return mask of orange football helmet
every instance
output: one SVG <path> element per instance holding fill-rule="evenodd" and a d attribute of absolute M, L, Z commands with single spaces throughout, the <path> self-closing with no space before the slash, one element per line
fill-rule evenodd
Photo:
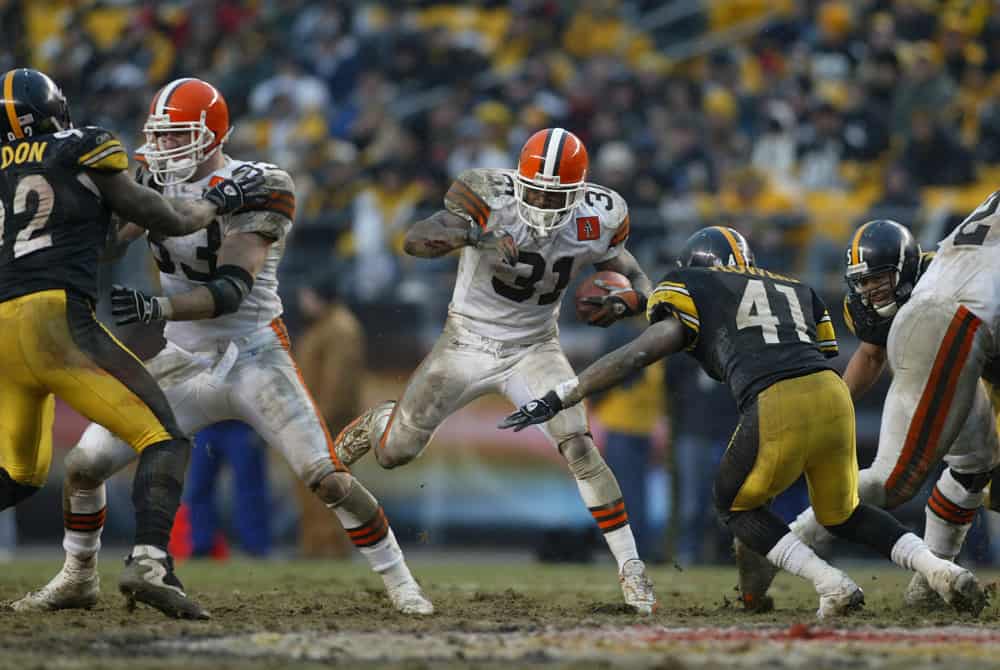
<path fill-rule="evenodd" d="M 582 198 L 589 161 L 587 151 L 581 140 L 574 134 L 562 128 L 549 128 L 537 132 L 530 137 L 521 150 L 515 182 L 518 217 L 527 225 L 543 235 L 547 235 L 569 221 L 568 213 L 576 207 Z"/>
<path fill-rule="evenodd" d="M 157 92 L 151 103 L 149 115 L 143 129 L 146 136 L 146 145 L 140 150 L 156 183 L 162 185 L 181 183 L 190 178 L 201 163 L 221 148 L 231 132 L 228 107 L 221 93 L 211 84 L 196 78 L 181 78 L 170 82 Z M 177 145 L 164 146 L 163 134 L 189 133 L 189 142 Z"/>

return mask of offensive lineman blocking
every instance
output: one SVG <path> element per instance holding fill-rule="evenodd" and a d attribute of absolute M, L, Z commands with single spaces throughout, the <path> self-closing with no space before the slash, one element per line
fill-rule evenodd
<path fill-rule="evenodd" d="M 617 192 L 586 181 L 588 162 L 585 146 L 575 135 L 559 127 L 537 131 L 522 148 L 517 170 L 472 169 L 459 176 L 445 196 L 445 209 L 410 227 L 404 250 L 417 257 L 435 257 L 461 248 L 458 275 L 443 334 L 410 379 L 399 401 L 380 404 L 350 423 L 337 437 L 335 450 L 348 466 L 372 448 L 379 465 L 389 469 L 411 461 L 424 450 L 438 426 L 450 415 L 479 396 L 499 392 L 517 405 L 573 373 L 559 343 L 556 321 L 563 291 L 575 275 L 588 265 L 625 274 L 634 286 L 591 301 L 602 306 L 591 324 L 605 326 L 622 317 L 642 312 L 651 284 L 625 246 L 629 231 L 627 205 Z M 641 613 L 651 613 L 656 599 L 637 551 L 618 483 L 593 443 L 582 406 L 547 424 L 542 431 L 564 456 L 586 504 L 616 558 L 625 601 Z"/>
<path fill-rule="evenodd" d="M 140 174 L 180 199 L 196 198 L 206 188 L 249 165 L 263 172 L 268 196 L 260 206 L 216 218 L 204 231 L 174 239 L 150 237 L 165 296 L 151 297 L 129 288 L 114 287 L 111 306 L 118 323 L 166 321 L 166 346 L 146 366 L 163 387 L 183 433 L 189 436 L 207 425 L 232 418 L 246 422 L 269 443 L 279 448 L 296 474 L 332 509 L 374 571 L 381 575 L 393 605 L 404 614 L 431 614 L 434 608 L 411 575 L 380 504 L 337 459 L 329 435 L 290 354 L 276 274 L 295 211 L 294 187 L 288 174 L 273 165 L 236 160 L 221 152 L 230 131 L 227 103 L 213 86 L 198 79 L 184 78 L 169 83 L 154 96 L 145 129 L 148 143 L 141 151 L 148 170 Z M 14 608 L 46 610 L 93 605 L 100 594 L 96 563 L 103 523 L 77 523 L 79 515 L 102 516 L 106 502 L 104 481 L 135 458 L 134 452 L 103 427 L 92 423 L 66 459 L 65 506 L 65 566 L 46 586 L 16 602 Z M 132 224 L 121 235 L 133 238 L 140 230 Z"/>

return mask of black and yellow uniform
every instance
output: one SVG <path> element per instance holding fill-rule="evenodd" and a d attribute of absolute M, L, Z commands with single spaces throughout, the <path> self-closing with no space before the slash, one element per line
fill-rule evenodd
<path fill-rule="evenodd" d="M 813 290 L 794 279 L 751 267 L 718 266 L 709 268 L 681 268 L 668 273 L 648 299 L 647 315 L 651 323 L 672 316 L 686 327 L 687 349 L 700 363 L 709 376 L 728 384 L 740 407 L 741 419 L 721 464 L 716 484 L 716 505 L 721 513 L 758 509 L 805 473 L 817 518 L 826 525 L 842 524 L 858 505 L 854 410 L 847 388 L 826 360 L 839 352 L 827 308 Z"/>
<path fill-rule="evenodd" d="M 98 258 L 107 235 L 111 214 L 94 182 L 87 176 L 89 171 L 117 172 L 128 169 L 127 153 L 111 132 L 98 128 L 86 128 L 26 137 L 0 146 L 0 214 L 3 234 L 0 249 L 0 329 L 5 335 L 0 346 L 0 474 L 4 472 L 15 484 L 37 488 L 45 482 L 50 462 L 54 393 L 88 418 L 109 428 L 139 451 L 158 442 L 181 437 L 165 397 L 142 363 L 98 322 L 92 309 L 96 298 Z"/>
<path fill-rule="evenodd" d="M 862 341 L 868 343 L 883 347 L 887 345 L 888 334 L 894 317 L 882 317 L 872 308 L 863 303 L 860 295 L 853 291 L 848 291 L 844 298 L 843 307 L 843 318 L 848 329 Z M 933 260 L 935 252 L 931 251 L 921 253 L 917 277 L 917 282 Z"/>

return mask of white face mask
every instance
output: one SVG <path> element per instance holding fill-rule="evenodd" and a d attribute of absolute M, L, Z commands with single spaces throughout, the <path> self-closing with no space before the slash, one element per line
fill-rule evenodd
<path fill-rule="evenodd" d="M 519 219 L 542 237 L 547 236 L 570 221 L 569 215 L 578 205 L 583 192 L 583 183 L 570 185 L 569 187 L 550 187 L 527 181 L 519 175 L 515 180 L 515 194 Z M 548 206 L 544 207 L 530 204 L 526 201 L 526 196 L 533 198 L 537 202 L 545 202 Z"/>
<path fill-rule="evenodd" d="M 860 296 L 863 303 L 876 311 L 882 317 L 893 317 L 898 310 L 895 290 L 898 283 L 898 271 L 894 269 L 889 269 L 849 279 L 853 290 Z"/>
<path fill-rule="evenodd" d="M 194 175 L 199 165 L 221 148 L 229 133 L 213 148 L 216 141 L 215 135 L 204 123 L 206 113 L 202 112 L 200 121 L 194 122 L 173 122 L 168 115 L 150 115 L 144 127 L 147 142 L 142 151 L 150 172 L 158 185 L 164 186 L 185 182 Z M 170 148 L 161 148 L 164 143 L 162 135 L 188 132 L 189 141 Z"/>

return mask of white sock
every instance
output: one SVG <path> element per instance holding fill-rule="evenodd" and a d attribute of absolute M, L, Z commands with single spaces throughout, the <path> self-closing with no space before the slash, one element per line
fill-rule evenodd
<path fill-rule="evenodd" d="M 627 561 L 639 558 L 633 533 L 629 524 L 618 529 L 604 534 L 604 537 L 618 565 L 619 572 Z"/>
<path fill-rule="evenodd" d="M 79 563 L 84 564 L 100 550 L 103 527 L 103 515 L 106 508 L 106 491 L 103 484 L 94 489 L 77 490 L 69 495 L 69 512 L 64 520 L 64 534 L 63 547 L 67 554 L 67 564 L 70 564 L 71 555 Z M 94 515 L 100 515 L 100 522 L 94 530 L 78 530 L 71 527 L 77 525 L 86 528 L 94 525 Z"/>
<path fill-rule="evenodd" d="M 404 557 L 392 530 L 390 528 L 385 538 L 376 544 L 368 547 L 358 547 L 359 551 L 368 561 L 373 571 L 381 574 L 404 562 Z"/>
<path fill-rule="evenodd" d="M 789 525 L 790 529 L 808 546 L 818 553 L 829 554 L 834 538 L 833 534 L 817 521 L 812 507 L 809 507 L 797 516 Z"/>
<path fill-rule="evenodd" d="M 830 565 L 799 539 L 796 534 L 789 532 L 767 553 L 766 557 L 773 564 L 792 574 L 802 577 L 811 581 L 819 591 L 821 585 L 839 581 L 843 575 L 841 571 Z"/>
<path fill-rule="evenodd" d="M 891 551 L 891 558 L 894 563 L 908 570 L 915 571 L 927 577 L 933 572 L 952 565 L 949 561 L 935 556 L 924 542 L 916 535 L 912 533 L 907 533 L 896 542 Z"/>
<path fill-rule="evenodd" d="M 949 468 L 943 472 L 927 502 L 924 541 L 935 555 L 952 560 L 959 554 L 977 510 L 984 503 L 986 496 L 985 491 L 971 492 L 958 482 Z"/>

